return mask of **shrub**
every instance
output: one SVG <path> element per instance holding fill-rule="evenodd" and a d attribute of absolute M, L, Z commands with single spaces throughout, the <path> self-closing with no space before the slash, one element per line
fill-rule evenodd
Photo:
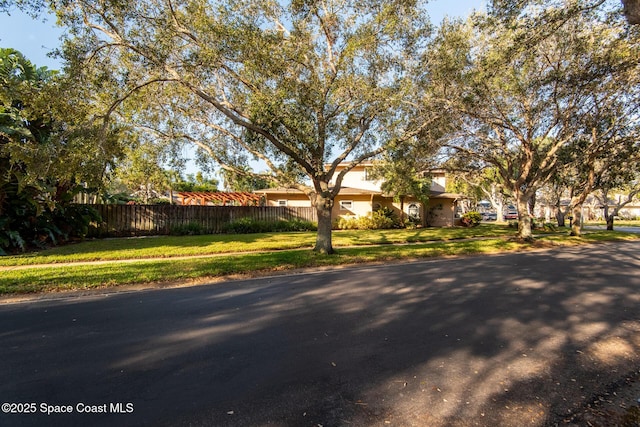
<path fill-rule="evenodd" d="M 403 226 L 404 228 L 413 230 L 420 227 L 422 225 L 421 224 L 418 219 L 417 221 L 415 218 L 408 217 L 410 218 L 406 219 Z"/>
<path fill-rule="evenodd" d="M 335 228 L 343 230 L 353 230 L 358 229 L 358 218 L 354 216 L 345 216 L 338 218 L 338 219 L 335 224 Z"/>
<path fill-rule="evenodd" d="M 337 229 L 349 230 L 356 229 L 362 230 L 381 229 L 387 229 L 394 228 L 397 224 L 393 216 L 395 216 L 391 210 L 380 209 L 380 210 L 370 213 L 366 216 L 356 217 L 352 216 L 339 218 L 336 224 Z"/>
<path fill-rule="evenodd" d="M 304 231 L 317 231 L 317 225 L 313 222 L 296 219 L 290 220 L 271 221 L 257 220 L 245 217 L 234 221 L 228 224 L 223 228 L 223 232 L 231 234 L 245 234 L 271 232 Z"/>
<path fill-rule="evenodd" d="M 536 229 L 541 230 L 547 232 L 553 232 L 557 231 L 557 227 L 555 224 L 548 222 L 544 223 L 544 218 L 532 218 L 531 221 L 531 225 L 532 229 Z"/>
<path fill-rule="evenodd" d="M 164 198 L 153 198 L 149 200 L 149 204 L 154 205 L 170 205 L 171 203 L 172 202 L 168 199 Z"/>
<path fill-rule="evenodd" d="M 43 209 L 38 209 L 37 204 L 20 197 L 16 197 L 11 202 L 6 216 L 0 219 L 0 256 L 9 253 L 24 252 L 30 249 L 41 248 L 62 243 L 74 238 L 83 238 L 87 235 L 90 223 L 101 221 L 101 217 L 96 210 L 87 205 L 61 204 L 52 209 L 47 206 Z"/>
<path fill-rule="evenodd" d="M 99 213 L 92 207 L 88 205 L 74 204 L 64 206 L 60 206 L 52 212 L 52 220 L 59 225 L 65 239 L 74 238 L 83 238 L 89 233 L 89 225 L 92 223 L 99 223 L 102 219 Z"/>
<path fill-rule="evenodd" d="M 393 211 L 387 208 L 383 208 L 375 212 L 373 212 L 364 217 L 359 218 L 362 222 L 362 229 L 388 229 L 393 228 L 398 225 Z"/>
<path fill-rule="evenodd" d="M 462 217 L 461 220 L 462 225 L 466 227 L 474 227 L 479 225 L 482 219 L 482 215 L 479 212 L 473 211 L 465 213 Z"/>
<path fill-rule="evenodd" d="M 0 255 L 6 255 L 8 251 L 16 251 L 18 250 L 24 252 L 26 249 L 26 243 L 21 235 L 18 231 L 6 229 L 9 222 L 8 218 L 0 218 Z"/>
<path fill-rule="evenodd" d="M 380 215 L 386 217 L 395 221 L 397 220 L 395 212 L 390 208 L 385 206 L 373 212 L 373 215 Z"/>
<path fill-rule="evenodd" d="M 170 233 L 172 235 L 176 235 L 180 236 L 187 235 L 198 235 L 207 234 L 207 230 L 198 222 L 188 222 L 190 223 L 175 226 L 171 228 Z"/>
<path fill-rule="evenodd" d="M 317 231 L 317 224 L 313 222 L 299 219 L 296 219 L 288 221 L 284 221 L 288 229 L 287 231 Z"/>

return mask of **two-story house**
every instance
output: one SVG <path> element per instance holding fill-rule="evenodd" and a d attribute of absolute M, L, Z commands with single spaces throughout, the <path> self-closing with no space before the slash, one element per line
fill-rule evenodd
<path fill-rule="evenodd" d="M 336 196 L 332 214 L 333 219 L 343 216 L 364 216 L 383 207 L 391 208 L 400 217 L 401 204 L 405 215 L 419 218 L 423 226 L 452 226 L 456 224 L 456 214 L 458 201 L 462 199 L 462 195 L 445 192 L 445 172 L 441 170 L 431 171 L 432 185 L 428 203 L 426 207 L 412 196 L 405 197 L 402 204 L 391 195 L 384 193 L 381 189 L 382 181 L 373 179 L 371 175 L 373 164 L 369 162 L 360 164 L 345 174 L 339 194 Z M 267 206 L 311 206 L 309 198 L 302 192 L 296 189 L 280 188 L 272 188 L 253 191 L 264 197 Z M 347 167 L 346 163 L 339 166 L 337 172 Z"/>

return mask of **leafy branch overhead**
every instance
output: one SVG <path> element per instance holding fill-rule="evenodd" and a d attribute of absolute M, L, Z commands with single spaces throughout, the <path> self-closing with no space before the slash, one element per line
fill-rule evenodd
<path fill-rule="evenodd" d="M 317 252 L 332 253 L 332 212 L 345 175 L 363 161 L 379 160 L 386 192 L 401 200 L 408 192 L 426 201 L 429 185 L 419 174 L 430 168 L 436 153 L 457 168 L 495 175 L 494 186 L 488 188 L 490 196 L 512 196 L 520 212 L 519 237 L 531 238 L 529 207 L 537 192 L 550 182 L 574 185 L 575 207 L 606 178 L 597 171 L 612 171 L 621 158 L 636 158 L 638 87 L 638 28 L 628 25 L 633 20 L 634 0 L 624 1 L 624 11 L 618 0 L 492 0 L 486 14 L 473 14 L 466 22 L 445 20 L 435 33 L 427 19 L 425 0 L 392 0 L 384 3 L 352 0 L 293 0 L 285 3 L 271 0 L 148 0 L 129 2 L 106 0 L 0 0 L 0 12 L 16 7 L 35 12 L 49 6 L 66 29 L 62 51 L 65 61 L 64 78 L 54 79 L 40 91 L 26 91 L 18 85 L 20 95 L 31 93 L 28 109 L 4 109 L 15 136 L 11 144 L 13 161 L 29 170 L 57 170 L 55 184 L 94 180 L 113 170 L 111 162 L 124 152 L 143 166 L 160 151 L 172 157 L 186 146 L 196 146 L 200 158 L 221 168 L 226 187 L 282 186 L 306 193 L 318 216 Z M 22 125 L 39 121 L 51 127 L 46 144 L 19 144 L 35 130 Z M 166 185 L 167 177 L 159 171 L 129 178 Z M 40 153 L 68 153 L 60 156 L 27 156 L 28 146 Z M 48 121 L 47 110 L 69 120 Z M 257 172 L 249 166 L 256 162 L 268 170 Z M 83 154 L 94 150 L 98 155 L 88 159 Z M 18 99 L 5 90 L 6 99 Z"/>
<path fill-rule="evenodd" d="M 416 137 L 425 125 L 421 120 L 410 120 L 420 113 L 407 101 L 418 95 L 409 78 L 417 50 L 423 48 L 429 25 L 421 5 L 414 1 L 397 1 L 375 4 L 346 0 L 279 3 L 270 1 L 224 2 L 156 0 L 124 3 L 77 0 L 55 5 L 60 21 L 71 30 L 64 49 L 73 74 L 97 87 L 108 88 L 102 94 L 107 116 L 117 115 L 153 131 L 154 136 L 178 144 L 194 144 L 230 171 L 245 175 L 248 160 L 258 160 L 268 167 L 278 183 L 303 190 L 319 209 L 329 213 L 344 174 L 354 166 L 383 152 L 388 143 L 398 144 Z M 318 245 L 321 251 L 331 251 L 330 240 Z M 337 173 L 337 166 L 347 160 L 349 167 Z M 298 177 L 303 174 L 311 185 L 303 185 Z"/>
<path fill-rule="evenodd" d="M 425 61 L 434 82 L 432 87 L 445 110 L 458 121 L 446 139 L 449 155 L 496 170 L 505 188 L 514 198 L 520 214 L 519 236 L 526 239 L 531 237 L 528 203 L 540 188 L 549 182 L 558 171 L 566 167 L 564 154 L 567 150 L 575 154 L 575 161 L 593 168 L 595 160 L 614 153 L 622 138 L 629 138 L 637 130 L 638 64 L 638 39 L 621 27 L 601 20 L 602 12 L 583 9 L 582 13 L 543 23 L 555 11 L 561 15 L 563 10 L 530 8 L 525 14 L 515 14 L 497 20 L 490 16 L 476 15 L 466 23 L 444 24 L 434 42 L 432 51 Z M 604 130 L 606 120 L 613 120 L 609 130 Z M 602 127 L 592 137 L 594 126 Z"/>

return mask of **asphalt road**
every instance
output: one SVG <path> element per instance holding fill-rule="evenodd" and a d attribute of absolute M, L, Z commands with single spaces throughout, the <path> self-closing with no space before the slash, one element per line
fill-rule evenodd
<path fill-rule="evenodd" d="M 344 268 L 195 287 L 102 294 L 0 305 L 0 426 L 134 426 L 138 425 L 357 426 L 541 426 L 562 420 L 640 364 L 640 243 L 619 243 L 558 250 Z"/>
<path fill-rule="evenodd" d="M 640 227 L 636 226 L 618 226 L 614 224 L 614 230 L 617 231 L 629 233 L 636 233 L 636 234 L 640 233 Z M 604 225 L 598 225 L 594 226 L 585 226 L 586 231 L 587 230 L 606 230 L 606 226 Z"/>

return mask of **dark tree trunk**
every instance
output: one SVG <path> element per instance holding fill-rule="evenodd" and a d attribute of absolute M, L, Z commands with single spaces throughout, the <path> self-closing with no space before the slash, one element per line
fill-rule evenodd
<path fill-rule="evenodd" d="M 615 212 L 610 214 L 609 211 L 609 207 L 606 201 L 607 199 L 605 196 L 604 212 L 604 216 L 606 220 L 606 228 L 609 232 L 614 230 L 614 220 Z"/>
<path fill-rule="evenodd" d="M 622 0 L 624 7 L 624 13 L 629 23 L 629 24 L 636 25 L 640 24 L 640 0 Z"/>
<path fill-rule="evenodd" d="M 332 245 L 332 217 L 333 197 L 329 195 L 317 194 L 315 196 L 315 200 L 312 200 L 317 212 L 318 222 L 318 228 L 316 242 L 314 249 L 315 252 L 325 254 L 330 254 L 334 253 Z"/>
<path fill-rule="evenodd" d="M 613 231 L 614 229 L 614 215 L 607 215 L 606 218 L 606 229 L 609 231 Z"/>

